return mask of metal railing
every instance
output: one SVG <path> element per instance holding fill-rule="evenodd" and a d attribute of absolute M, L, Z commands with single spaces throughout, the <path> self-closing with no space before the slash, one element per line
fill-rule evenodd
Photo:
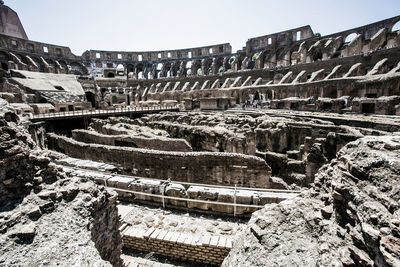
<path fill-rule="evenodd" d="M 181 181 L 175 181 L 143 177 L 138 177 L 126 175 L 118 174 L 117 175 L 109 174 L 103 172 L 90 170 L 90 172 L 101 173 L 112 177 L 105 178 L 103 179 L 105 188 L 106 187 L 122 193 L 128 193 L 134 195 L 152 197 L 161 199 L 162 208 L 166 209 L 166 204 L 165 199 L 186 202 L 186 208 L 189 202 L 194 203 L 208 204 L 214 206 L 229 206 L 233 207 L 232 212 L 228 212 L 225 214 L 232 214 L 235 218 L 237 215 L 237 208 L 248 208 L 254 211 L 264 207 L 263 205 L 245 204 L 237 203 L 237 195 L 241 190 L 248 191 L 275 194 L 284 193 L 290 195 L 296 196 L 302 191 L 296 190 L 270 189 L 266 188 L 253 188 L 237 186 L 236 183 L 234 186 L 218 185 L 185 182 Z M 193 199 L 186 197 L 177 197 L 165 195 L 165 187 L 169 184 L 173 184 L 178 183 L 184 185 L 205 187 L 212 188 L 228 189 L 233 190 L 232 202 L 227 202 Z M 160 181 L 160 186 L 163 186 L 163 190 L 160 191 L 159 194 L 136 191 L 131 189 L 124 189 L 109 185 L 108 180 L 117 176 L 120 177 L 130 178 L 134 180 L 139 179 L 156 181 Z M 79 168 L 70 166 L 63 166 L 64 170 L 66 169 L 79 170 Z M 150 201 L 148 200 L 137 199 L 144 201 Z M 79 174 L 74 174 L 79 177 Z"/>
<path fill-rule="evenodd" d="M 179 106 L 163 106 L 141 107 L 128 108 L 110 109 L 81 110 L 67 111 L 59 112 L 51 112 L 38 114 L 34 114 L 31 119 L 52 118 L 58 118 L 63 117 L 67 118 L 70 117 L 74 117 L 102 115 L 111 115 L 115 114 L 116 115 L 121 114 L 138 112 L 153 111 L 166 111 L 170 110 L 179 109 Z"/>

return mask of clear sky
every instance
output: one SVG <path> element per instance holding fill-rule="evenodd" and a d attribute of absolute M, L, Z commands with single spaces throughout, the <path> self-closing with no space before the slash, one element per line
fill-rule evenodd
<path fill-rule="evenodd" d="M 4 0 L 6 4 L 18 13 L 29 39 L 59 45 L 69 46 L 76 55 L 80 55 L 88 49 L 131 51 L 164 50 L 202 46 L 229 42 L 235 51 L 241 49 L 249 38 L 286 30 L 310 24 L 314 32 L 324 35 L 341 31 L 395 16 L 400 15 L 400 0 L 306 0 L 274 0 L 171 0 L 115 0 L 111 1 L 99 0 Z"/>

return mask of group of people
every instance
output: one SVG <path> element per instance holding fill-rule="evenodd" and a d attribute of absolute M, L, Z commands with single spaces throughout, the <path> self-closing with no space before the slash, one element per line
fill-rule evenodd
<path fill-rule="evenodd" d="M 262 101 L 258 99 L 253 100 L 250 98 L 243 103 L 242 104 L 242 109 L 251 108 L 256 108 L 261 107 L 261 105 Z M 264 103 L 268 104 L 266 105 L 269 106 L 270 106 L 270 99 L 268 98 Z"/>

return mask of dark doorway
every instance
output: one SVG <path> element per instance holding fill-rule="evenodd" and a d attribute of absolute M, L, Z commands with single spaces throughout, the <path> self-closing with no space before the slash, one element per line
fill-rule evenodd
<path fill-rule="evenodd" d="M 107 75 L 108 78 L 114 78 L 115 76 L 115 74 L 111 72 L 110 71 Z"/>
<path fill-rule="evenodd" d="M 73 111 L 74 109 L 73 105 L 68 105 L 68 111 Z"/>
<path fill-rule="evenodd" d="M 362 113 L 375 113 L 375 103 L 363 103 L 362 106 Z"/>
<path fill-rule="evenodd" d="M 332 103 L 323 103 L 321 109 L 321 110 L 326 111 L 331 111 L 332 109 Z"/>
<path fill-rule="evenodd" d="M 1 68 L 6 71 L 8 71 L 8 64 L 3 62 L 1 64 Z"/>
<path fill-rule="evenodd" d="M 85 92 L 86 97 L 87 101 L 91 103 L 92 107 L 95 107 L 95 95 L 91 92 Z"/>

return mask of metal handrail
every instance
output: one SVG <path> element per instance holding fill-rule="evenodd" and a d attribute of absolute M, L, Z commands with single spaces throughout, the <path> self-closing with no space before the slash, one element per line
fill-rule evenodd
<path fill-rule="evenodd" d="M 122 189 L 114 187 L 107 186 L 108 188 L 112 188 L 116 191 L 120 191 L 122 192 L 135 194 L 154 197 L 175 200 L 191 202 L 207 204 L 224 205 L 228 206 L 241 207 L 261 208 L 265 207 L 262 205 L 241 204 L 226 202 L 211 201 L 205 200 L 200 200 L 187 198 L 175 197 L 167 196 L 163 195 L 159 195 L 148 193 L 140 192 L 132 190 Z"/>
<path fill-rule="evenodd" d="M 54 112 L 50 112 L 38 114 L 35 114 L 31 117 L 34 119 L 44 118 L 59 117 L 69 117 L 77 115 L 77 116 L 82 115 L 82 116 L 86 115 L 107 114 L 115 114 L 135 112 L 146 111 L 165 110 L 169 110 L 179 108 L 177 105 L 173 106 L 167 106 L 163 105 L 163 106 L 141 107 L 136 107 L 135 105 L 134 109 L 130 108 L 131 107 L 126 108 L 122 108 L 111 110 L 104 109 L 88 110 L 84 110 L 78 111 L 74 110 L 72 111 Z"/>
<path fill-rule="evenodd" d="M 163 182 L 178 183 L 183 185 L 194 186 L 199 186 L 217 188 L 227 189 L 234 190 L 235 186 L 223 185 L 208 184 L 196 183 L 187 182 L 183 181 L 171 180 L 160 179 L 147 177 L 139 177 L 121 174 L 117 174 L 117 175 L 109 173 L 105 173 L 100 171 L 94 170 L 90 170 L 90 172 L 105 174 L 111 176 L 110 178 L 104 179 L 106 180 L 110 179 L 116 176 L 134 179 L 142 179 Z M 250 187 L 238 186 L 236 185 L 236 189 L 240 191 L 241 190 L 247 190 L 259 192 L 272 193 L 278 193 L 297 194 L 301 193 L 301 190 L 294 190 L 276 189 L 266 188 L 254 187 Z M 80 170 L 79 168 L 71 166 L 62 166 L 69 169 Z"/>

